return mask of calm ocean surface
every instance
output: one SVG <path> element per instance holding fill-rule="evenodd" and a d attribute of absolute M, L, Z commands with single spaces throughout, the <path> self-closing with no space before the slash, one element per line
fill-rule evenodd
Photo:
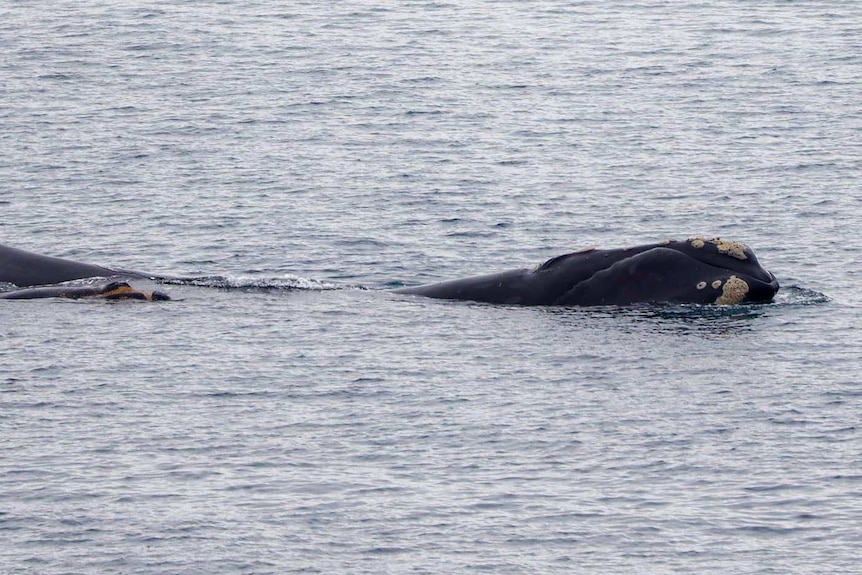
<path fill-rule="evenodd" d="M 0 305 L 0 568 L 3 574 L 563 573 L 862 573 L 862 335 L 862 234 L 862 3 L 855 1 L 337 1 L 121 2 L 3 2 L 0 10 L 0 244 L 106 265 L 200 278 L 201 285 L 164 285 L 173 302 L 12 301 Z M 517 308 L 396 296 L 385 288 L 526 266 L 583 246 L 614 247 L 695 234 L 746 241 L 783 284 L 776 303 L 760 307 L 592 309 Z"/>

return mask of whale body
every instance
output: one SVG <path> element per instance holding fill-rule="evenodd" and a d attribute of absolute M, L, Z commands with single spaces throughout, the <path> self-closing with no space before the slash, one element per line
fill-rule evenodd
<path fill-rule="evenodd" d="M 18 289 L 0 292 L 0 299 L 38 299 L 52 297 L 76 299 L 89 297 L 109 300 L 130 299 L 153 301 L 162 301 L 171 299 L 168 295 L 159 291 L 145 291 L 134 288 L 125 280 L 148 278 L 145 274 L 123 270 L 114 270 L 98 266 L 55 257 L 46 256 L 6 246 L 0 245 L 0 283 L 14 284 Z M 95 277 L 106 278 L 106 281 L 87 285 L 56 285 L 64 282 Z"/>
<path fill-rule="evenodd" d="M 130 300 L 163 301 L 171 300 L 168 295 L 160 291 L 144 291 L 135 288 L 125 281 L 115 281 L 107 280 L 99 283 L 84 285 L 55 285 L 32 287 L 4 292 L 0 292 L 0 299 L 37 299 L 54 297 L 72 299 L 92 298 L 110 300 Z"/>
<path fill-rule="evenodd" d="M 681 241 L 670 240 L 628 248 L 603 250 L 590 248 L 552 258 L 533 269 L 517 269 L 503 272 L 398 289 L 399 293 L 445 299 L 466 300 L 499 304 L 586 306 L 611 305 L 621 306 L 642 303 L 736 304 L 747 303 L 766 303 L 772 300 L 780 287 L 774 275 L 761 267 L 753 251 L 743 243 L 697 237 Z"/>

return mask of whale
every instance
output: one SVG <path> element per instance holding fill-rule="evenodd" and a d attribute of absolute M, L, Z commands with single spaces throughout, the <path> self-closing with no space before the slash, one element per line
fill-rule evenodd
<path fill-rule="evenodd" d="M 743 243 L 715 238 L 694 237 L 684 240 L 666 240 L 655 243 L 617 249 L 588 248 L 551 258 L 532 269 L 524 268 L 410 287 L 398 288 L 395 292 L 433 298 L 528 306 L 625 306 L 650 303 L 730 305 L 771 302 L 780 288 L 775 275 L 762 267 L 752 249 Z"/>
<path fill-rule="evenodd" d="M 114 270 L 103 267 L 50 256 L 42 255 L 8 246 L 0 245 L 0 283 L 10 283 L 22 288 L 35 286 L 56 284 L 69 281 L 94 277 L 111 277 L 120 276 L 128 278 L 143 278 L 148 276 L 140 273 L 123 270 Z"/>
<path fill-rule="evenodd" d="M 155 301 L 165 301 L 171 299 L 166 293 L 159 291 L 146 291 L 135 288 L 127 282 L 131 279 L 151 279 L 147 274 L 126 270 L 116 270 L 99 266 L 56 257 L 42 255 L 8 246 L 0 245 L 0 283 L 11 284 L 17 288 L 0 292 L 0 299 L 37 299 L 55 297 L 74 299 L 89 298 L 112 300 L 125 299 Z M 103 278 L 106 280 L 85 285 L 62 285 L 67 282 L 90 278 Z"/>
<path fill-rule="evenodd" d="M 395 289 L 393 293 L 431 298 L 526 306 L 625 306 L 647 303 L 736 305 L 771 302 L 780 288 L 776 276 L 762 267 L 752 249 L 740 242 L 700 236 L 616 249 L 588 248 L 550 258 L 537 266 Z M 0 299 L 31 299 L 47 297 L 166 300 L 169 296 L 161 292 L 144 292 L 131 287 L 127 280 L 144 279 L 159 281 L 182 280 L 127 270 L 102 267 L 0 245 L 0 283 L 13 284 L 16 289 L 0 293 Z M 66 282 L 94 277 L 107 278 L 110 283 L 85 286 L 56 285 Z"/>
<path fill-rule="evenodd" d="M 55 285 L 34 287 L 0 292 L 0 299 L 23 299 L 60 298 L 74 299 L 91 298 L 110 300 L 128 300 L 167 301 L 171 299 L 166 293 L 159 291 L 146 291 L 135 288 L 126 281 L 108 281 L 99 283 L 83 285 Z"/>

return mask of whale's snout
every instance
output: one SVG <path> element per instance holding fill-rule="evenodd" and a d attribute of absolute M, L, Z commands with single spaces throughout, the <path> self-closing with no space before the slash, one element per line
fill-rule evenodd
<path fill-rule="evenodd" d="M 769 281 L 752 280 L 749 293 L 746 300 L 753 303 L 767 303 L 772 301 L 780 288 L 779 282 L 772 272 L 767 271 Z"/>

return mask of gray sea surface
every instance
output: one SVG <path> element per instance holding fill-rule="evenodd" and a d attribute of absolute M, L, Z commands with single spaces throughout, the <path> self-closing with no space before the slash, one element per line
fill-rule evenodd
<path fill-rule="evenodd" d="M 198 278 L 195 282 L 162 286 L 172 302 L 7 301 L 0 305 L 0 572 L 6 574 L 561 573 L 862 573 L 862 393 L 860 263 L 862 238 L 862 3 L 855 1 L 454 1 L 10 2 L 0 4 L 0 244 L 93 263 Z M 736 307 L 531 308 L 442 301 L 392 294 L 389 288 L 531 265 L 582 246 L 616 247 L 694 235 L 745 241 L 783 285 L 774 304 Z"/>

